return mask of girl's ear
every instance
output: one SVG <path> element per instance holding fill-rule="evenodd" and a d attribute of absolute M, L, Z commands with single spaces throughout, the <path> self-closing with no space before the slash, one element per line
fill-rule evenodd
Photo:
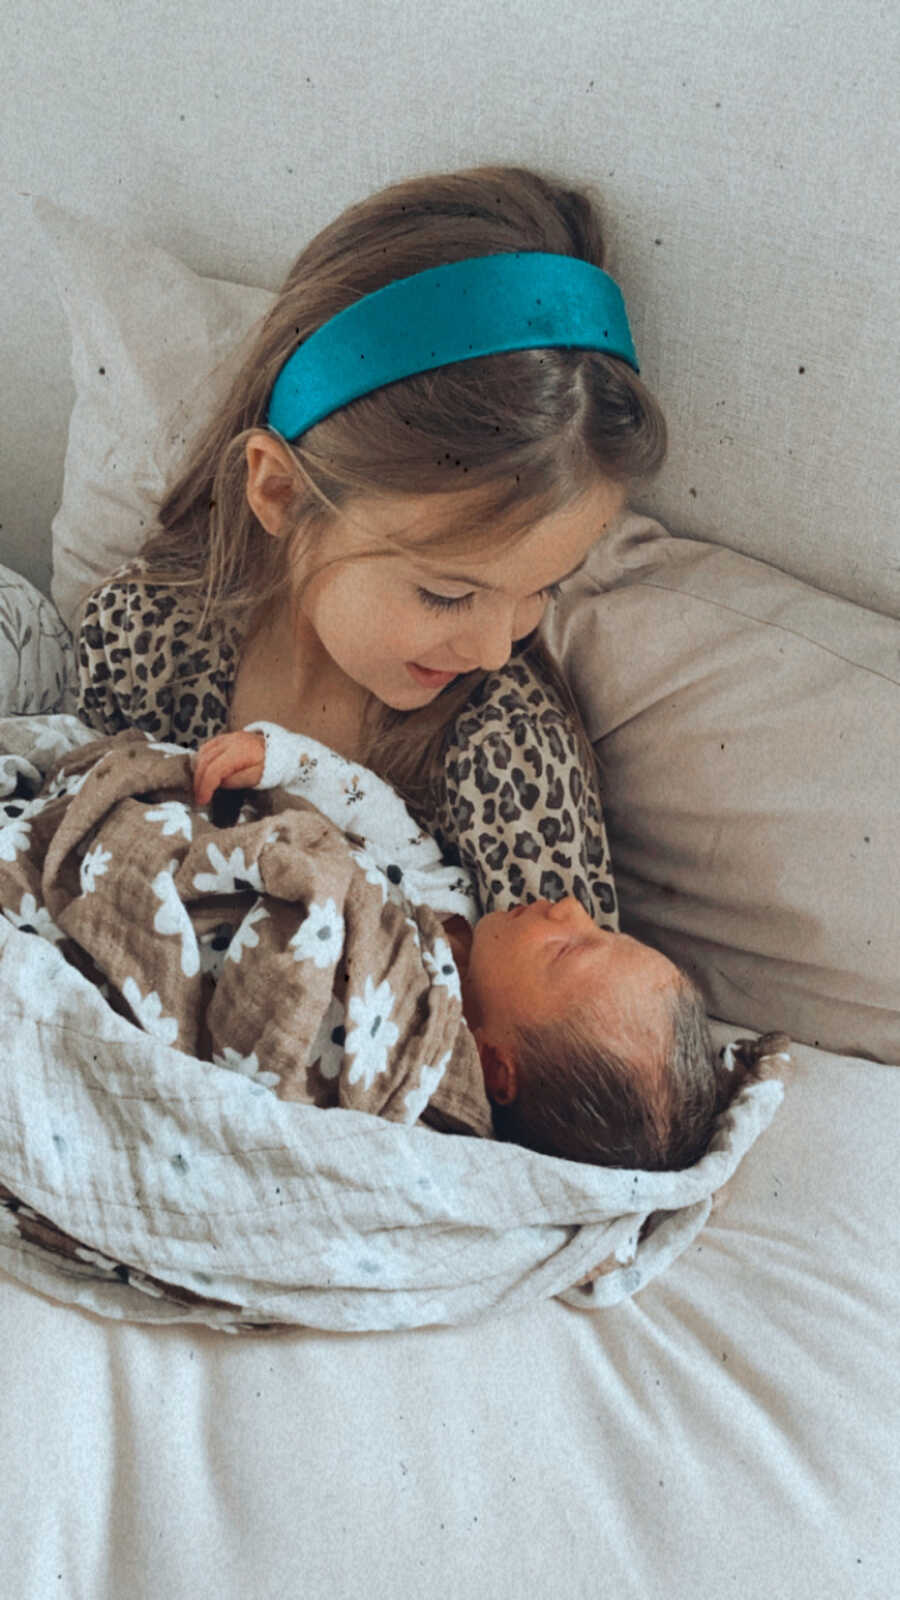
<path fill-rule="evenodd" d="M 486 1039 L 484 1031 L 481 1027 L 474 1029 L 473 1037 L 479 1052 L 485 1086 L 489 1098 L 499 1105 L 511 1105 L 518 1095 L 519 1083 L 517 1066 L 507 1047 L 495 1045 Z"/>
<path fill-rule="evenodd" d="M 245 449 L 247 468 L 246 496 L 249 504 L 256 517 L 269 534 L 279 538 L 286 530 L 286 513 L 295 492 L 296 474 L 293 464 L 284 447 L 278 439 L 267 433 L 257 430 L 248 439 Z"/>

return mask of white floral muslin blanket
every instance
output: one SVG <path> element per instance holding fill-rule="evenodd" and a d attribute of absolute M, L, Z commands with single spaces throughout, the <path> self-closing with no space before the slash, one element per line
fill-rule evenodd
<path fill-rule="evenodd" d="M 232 1332 L 305 1325 L 348 1331 L 468 1322 L 554 1295 L 588 1307 L 615 1303 L 647 1283 L 695 1238 L 719 1190 L 777 1109 L 784 1090 L 776 1078 L 748 1087 L 724 1117 L 705 1158 L 682 1173 L 642 1173 L 563 1162 L 493 1140 L 477 1059 L 433 908 L 404 897 L 414 882 L 436 910 L 472 910 L 457 869 L 442 868 L 391 790 L 314 741 L 308 741 L 303 798 L 270 787 L 223 828 L 188 808 L 190 755 L 131 734 L 102 742 L 68 715 L 0 720 L 0 1003 L 4 1044 L 0 1066 L 0 1266 L 38 1290 L 111 1316 L 144 1321 L 194 1321 Z M 346 839 L 344 808 L 367 827 Z M 64 755 L 40 794 L 43 773 Z"/>

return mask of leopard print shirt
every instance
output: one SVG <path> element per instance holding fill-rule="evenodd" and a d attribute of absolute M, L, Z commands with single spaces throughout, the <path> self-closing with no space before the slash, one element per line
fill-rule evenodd
<path fill-rule="evenodd" d="M 453 726 L 447 748 L 443 792 L 435 815 L 416 813 L 416 821 L 435 836 L 448 863 L 465 865 L 473 874 L 482 913 L 541 898 L 553 901 L 572 893 L 602 927 L 618 929 L 618 909 L 595 773 L 584 770 L 572 724 L 554 689 L 520 647 L 503 668 L 484 679 Z M 89 598 L 77 639 L 78 716 L 105 734 L 131 727 L 190 748 L 228 728 L 229 705 L 242 647 L 242 629 L 236 624 L 223 625 L 214 637 L 198 640 L 196 603 L 174 588 L 146 581 L 134 563 Z"/>

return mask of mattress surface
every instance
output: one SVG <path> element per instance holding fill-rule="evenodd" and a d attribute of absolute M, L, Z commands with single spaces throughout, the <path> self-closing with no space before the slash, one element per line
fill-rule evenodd
<path fill-rule="evenodd" d="M 12 1600 L 166 1600 L 427 1595 L 435 1600 L 553 1596 L 654 1600 L 682 1595 L 894 1600 L 900 1561 L 900 1398 L 897 1385 L 900 1261 L 892 1190 L 900 1100 L 898 1069 L 797 1047 L 797 1074 L 770 1130 L 746 1156 L 720 1206 L 689 1251 L 631 1301 L 591 1314 L 549 1300 L 531 1311 L 462 1327 L 362 1335 L 302 1331 L 239 1340 L 206 1329 L 116 1324 L 0 1279 L 0 1334 L 4 1350 L 0 1450 L 5 1536 L 0 1542 L 0 1592 Z"/>

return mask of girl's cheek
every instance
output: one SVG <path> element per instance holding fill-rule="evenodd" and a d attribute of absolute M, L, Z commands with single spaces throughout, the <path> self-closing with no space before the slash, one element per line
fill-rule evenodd
<path fill-rule="evenodd" d="M 460 620 L 451 613 L 444 615 L 437 614 L 420 616 L 413 631 L 423 646 L 435 651 L 452 644 L 464 631 Z"/>
<path fill-rule="evenodd" d="M 403 619 L 391 630 L 394 638 L 401 644 L 406 659 L 417 659 L 421 656 L 439 651 L 446 641 L 447 629 L 440 621 L 433 623 L 419 616 L 411 616 Z"/>

